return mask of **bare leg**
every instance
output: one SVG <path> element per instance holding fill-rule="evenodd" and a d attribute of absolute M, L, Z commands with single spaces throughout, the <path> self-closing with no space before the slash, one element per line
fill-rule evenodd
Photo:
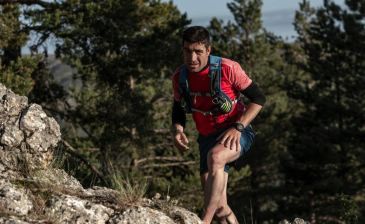
<path fill-rule="evenodd" d="M 203 217 L 203 222 L 206 224 L 210 224 L 215 214 L 224 214 L 228 217 L 225 219 L 232 223 L 238 223 L 236 218 L 227 203 L 226 190 L 227 185 L 228 175 L 224 170 L 225 164 L 238 158 L 239 152 L 225 148 L 223 145 L 218 144 L 209 152 L 208 157 L 208 173 L 206 177 L 204 189 L 204 193 L 205 201 L 204 199 L 205 209 Z M 231 211 L 233 215 L 230 214 Z"/>
<path fill-rule="evenodd" d="M 228 173 L 225 172 L 225 182 L 226 180 L 224 191 L 221 196 L 221 198 L 217 209 L 215 215 L 217 221 L 221 224 L 238 224 L 238 221 L 235 215 L 231 209 L 228 205 L 227 196 L 227 187 L 228 177 Z"/>
<path fill-rule="evenodd" d="M 216 220 L 221 224 L 238 224 L 238 221 L 235 215 L 229 206 L 227 202 L 227 196 L 226 192 L 227 192 L 228 173 L 225 172 L 225 186 L 224 191 L 221 196 L 218 207 L 215 213 L 215 220 Z M 208 173 L 204 173 L 201 177 L 201 183 L 204 191 L 205 184 L 207 183 Z"/>

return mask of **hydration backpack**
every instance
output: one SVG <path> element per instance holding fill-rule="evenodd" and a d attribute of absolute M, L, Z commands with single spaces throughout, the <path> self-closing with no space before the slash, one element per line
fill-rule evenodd
<path fill-rule="evenodd" d="M 209 55 L 209 65 L 210 89 L 210 93 L 191 92 L 189 88 L 188 77 L 188 70 L 185 65 L 180 69 L 179 82 L 179 90 L 183 97 L 184 108 L 186 113 L 199 112 L 205 115 L 226 114 L 231 112 L 234 104 L 236 100 L 232 101 L 221 89 L 221 62 L 222 58 L 217 56 Z M 209 96 L 212 98 L 212 102 L 215 106 L 214 110 L 208 111 L 202 111 L 198 109 L 192 107 L 192 103 L 191 96 Z"/>

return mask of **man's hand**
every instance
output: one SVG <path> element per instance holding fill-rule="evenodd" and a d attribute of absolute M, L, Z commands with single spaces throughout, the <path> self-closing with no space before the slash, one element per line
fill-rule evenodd
<path fill-rule="evenodd" d="M 189 143 L 188 139 L 184 133 L 183 131 L 176 131 L 174 134 L 174 143 L 175 147 L 179 149 L 182 152 L 187 151 L 189 149 L 188 144 Z"/>
<path fill-rule="evenodd" d="M 241 147 L 240 144 L 241 132 L 240 132 L 234 128 L 229 128 L 229 129 L 222 133 L 217 139 L 218 142 L 223 145 L 227 148 L 230 148 L 228 149 L 239 151 Z"/>

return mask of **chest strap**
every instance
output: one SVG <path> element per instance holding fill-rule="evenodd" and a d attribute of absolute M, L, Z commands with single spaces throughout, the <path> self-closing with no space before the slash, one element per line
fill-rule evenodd
<path fill-rule="evenodd" d="M 190 96 L 206 96 L 211 97 L 211 94 L 206 92 L 207 93 L 197 92 L 190 92 Z"/>
<path fill-rule="evenodd" d="M 193 112 L 197 112 L 203 114 L 204 116 L 211 115 L 212 115 L 216 114 L 216 110 L 213 110 L 205 111 L 194 108 L 191 108 L 192 113 Z M 237 99 L 236 99 L 232 101 L 232 105 L 236 104 L 238 101 Z"/>

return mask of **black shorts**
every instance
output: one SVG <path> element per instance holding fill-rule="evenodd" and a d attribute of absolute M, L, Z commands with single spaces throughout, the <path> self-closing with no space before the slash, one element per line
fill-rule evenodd
<path fill-rule="evenodd" d="M 202 174 L 208 172 L 208 167 L 207 160 L 208 152 L 219 142 L 216 140 L 220 134 L 227 130 L 228 129 L 225 129 L 217 133 L 210 135 L 207 136 L 199 135 L 198 139 L 200 154 L 200 173 Z M 240 142 L 241 147 L 240 156 L 241 157 L 249 151 L 253 142 L 255 135 L 251 125 L 249 125 L 249 126 L 245 128 L 241 135 Z M 227 173 L 230 167 L 227 163 L 224 169 Z"/>

